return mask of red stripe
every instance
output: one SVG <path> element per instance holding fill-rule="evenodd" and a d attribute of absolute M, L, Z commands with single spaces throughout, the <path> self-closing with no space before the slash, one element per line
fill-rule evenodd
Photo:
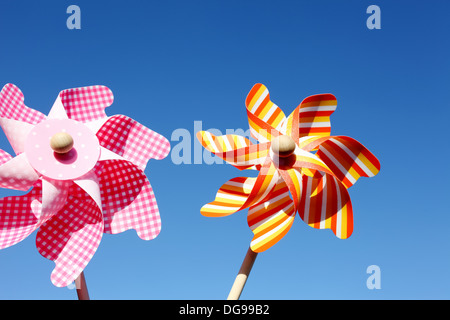
<path fill-rule="evenodd" d="M 331 128 L 329 127 L 303 127 L 298 129 L 300 134 L 317 133 L 331 133 Z"/>
<path fill-rule="evenodd" d="M 260 104 L 256 110 L 255 110 L 254 114 L 257 116 L 259 116 L 262 111 L 263 111 L 270 100 L 270 98 L 269 93 Z"/>
<path fill-rule="evenodd" d="M 284 199 L 282 203 L 279 205 L 267 211 L 262 214 L 252 218 L 253 219 L 248 220 L 248 225 L 251 226 L 278 212 L 287 206 L 289 202 L 287 199 Z"/>
<path fill-rule="evenodd" d="M 322 144 L 319 149 L 317 153 L 320 158 L 325 157 L 328 159 L 328 163 L 324 161 L 327 165 L 332 162 L 321 150 L 321 148 L 325 148 L 328 152 L 332 154 L 337 161 L 342 165 L 347 172 L 352 168 L 357 172 L 359 176 L 366 176 L 366 174 L 360 167 L 353 158 L 346 153 L 343 149 L 331 140 L 329 140 Z M 331 170 L 334 172 L 340 172 L 340 170 L 336 168 L 338 171 Z M 344 140 L 344 144 L 348 147 L 345 142 Z M 359 177 L 355 177 L 356 179 Z"/>

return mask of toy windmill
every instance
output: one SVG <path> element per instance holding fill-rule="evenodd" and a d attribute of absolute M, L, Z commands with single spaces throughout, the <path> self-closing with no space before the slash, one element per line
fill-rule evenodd
<path fill-rule="evenodd" d="M 169 154 L 170 143 L 162 136 L 124 115 L 107 116 L 104 110 L 114 102 L 112 92 L 105 86 L 94 86 L 64 90 L 60 92 L 48 116 L 25 106 L 23 93 L 15 85 L 7 84 L 0 93 L 0 124 L 17 156 L 13 157 L 0 149 L 0 187 L 25 191 L 32 189 L 24 196 L 12 196 L 0 199 L 0 249 L 16 244 L 38 229 L 36 237 L 36 246 L 41 255 L 55 262 L 55 267 L 51 275 L 52 284 L 59 287 L 67 286 L 75 280 L 79 299 L 89 299 L 83 271 L 96 250 L 104 233 L 116 234 L 134 228 L 141 239 L 148 240 L 155 238 L 160 232 L 161 220 L 152 187 L 143 172 L 149 159 L 163 159 Z"/>
<path fill-rule="evenodd" d="M 223 217 L 248 208 L 248 224 L 254 235 L 241 268 L 227 299 L 239 299 L 241 293 L 257 255 L 276 244 L 290 230 L 297 212 L 302 220 L 312 227 L 319 229 L 331 229 L 337 237 L 344 239 L 349 237 L 353 230 L 353 212 L 348 190 L 361 176 L 371 177 L 379 173 L 380 165 L 376 157 L 358 141 L 345 136 L 330 136 L 330 116 L 335 110 L 337 105 L 336 98 L 331 94 L 321 94 L 307 97 L 287 118 L 279 107 L 271 101 L 267 88 L 261 84 L 256 84 L 251 90 L 246 99 L 247 114 L 250 127 L 251 136 L 260 143 L 254 144 L 245 137 L 234 135 L 215 136 L 208 132 L 202 131 L 197 133 L 197 137 L 205 148 L 238 169 L 254 169 L 259 171 L 257 178 L 243 177 L 233 178 L 220 187 L 214 201 L 203 206 L 200 212 L 206 217 Z"/>

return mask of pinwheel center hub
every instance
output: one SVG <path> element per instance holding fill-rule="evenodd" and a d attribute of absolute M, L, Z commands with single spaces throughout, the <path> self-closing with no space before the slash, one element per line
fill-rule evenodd
<path fill-rule="evenodd" d="M 54 151 L 55 152 L 61 154 L 65 154 L 71 151 L 73 147 L 74 143 L 74 141 L 71 135 L 65 132 L 60 132 L 53 135 L 50 140 L 50 146 Z"/>
<path fill-rule="evenodd" d="M 71 119 L 47 119 L 34 127 L 27 136 L 25 144 L 25 153 L 30 164 L 37 172 L 43 176 L 56 180 L 73 180 L 81 177 L 93 169 L 100 157 L 100 145 L 98 139 L 92 130 L 82 123 Z"/>
<path fill-rule="evenodd" d="M 283 135 L 277 137 L 273 139 L 271 144 L 271 148 L 273 152 L 276 156 L 284 158 L 288 157 L 294 153 L 296 145 L 294 141 L 290 136 Z"/>

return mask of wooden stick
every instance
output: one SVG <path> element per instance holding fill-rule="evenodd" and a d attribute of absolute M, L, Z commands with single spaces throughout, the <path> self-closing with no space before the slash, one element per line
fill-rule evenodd
<path fill-rule="evenodd" d="M 244 287 L 258 253 L 254 252 L 249 248 L 240 269 L 229 294 L 227 300 L 237 300 L 239 299 Z"/>
<path fill-rule="evenodd" d="M 80 300 L 90 300 L 85 278 L 84 276 L 84 272 L 82 271 L 80 275 L 77 277 L 75 281 L 76 289 L 79 301 Z"/>

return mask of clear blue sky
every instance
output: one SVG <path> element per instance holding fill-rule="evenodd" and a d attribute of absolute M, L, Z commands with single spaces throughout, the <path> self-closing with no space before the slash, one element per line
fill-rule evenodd
<path fill-rule="evenodd" d="M 273 101 L 288 114 L 308 95 L 331 92 L 337 97 L 338 107 L 332 118 L 332 134 L 350 136 L 360 141 L 378 157 L 381 163 L 381 173 L 372 179 L 362 178 L 350 190 L 354 211 L 354 233 L 348 240 L 338 240 L 330 230 L 314 230 L 297 218 L 289 232 L 277 245 L 258 256 L 241 299 L 450 299 L 450 263 L 449 156 L 448 132 L 450 77 L 449 2 L 444 0 L 422 1 L 345 0 L 291 1 L 136 1 L 9 1 L 0 4 L 0 86 L 13 82 L 24 92 L 27 105 L 47 114 L 59 91 L 68 88 L 98 84 L 107 85 L 114 93 L 116 102 L 106 111 L 109 115 L 126 114 L 170 139 L 175 129 L 184 128 L 190 132 L 194 143 L 194 121 L 202 121 L 203 129 L 216 128 L 220 130 L 248 128 L 244 100 L 254 83 L 260 82 L 268 86 Z M 201 205 L 213 200 L 218 188 L 228 179 L 245 174 L 228 165 L 185 164 L 175 165 L 170 156 L 163 161 L 149 161 L 146 173 L 155 190 L 162 218 L 162 233 L 153 241 L 141 241 L 133 230 L 117 235 L 105 235 L 98 250 L 84 272 L 92 299 L 226 299 L 252 237 L 244 211 L 225 218 L 207 218 L 200 215 Z M 55 264 L 37 253 L 34 233 L 24 241 L 0 252 L 0 299 L 76 299 L 75 290 L 54 287 L 49 278 Z M 367 7 L 372 4 L 381 7 L 381 30 L 370 30 L 366 27 Z M 81 30 L 68 30 L 66 8 L 75 3 L 81 8 Z M 368 290 L 366 268 L 377 264 L 381 270 L 381 290 Z M 11 150 L 2 134 L 0 148 Z M 18 193 L 1 189 L 0 197 Z"/>

